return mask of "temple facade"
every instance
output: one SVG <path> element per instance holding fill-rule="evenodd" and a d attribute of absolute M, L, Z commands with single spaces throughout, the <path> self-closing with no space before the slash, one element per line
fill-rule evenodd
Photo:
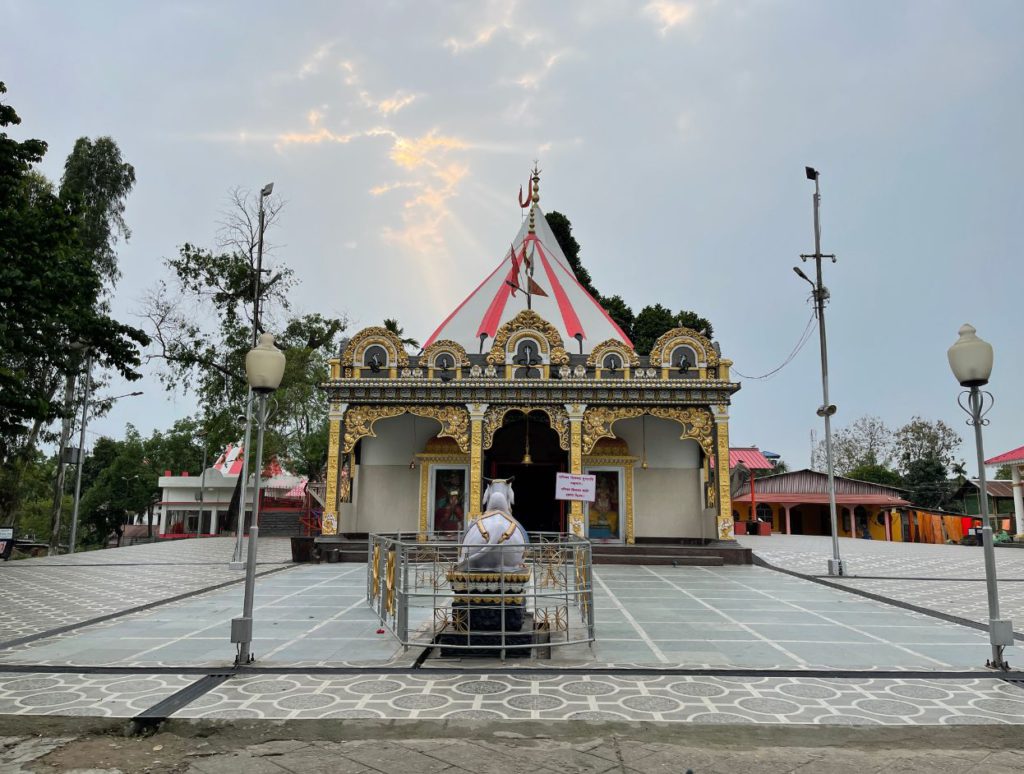
<path fill-rule="evenodd" d="M 714 471 L 729 471 L 729 404 L 739 385 L 729 380 L 731 362 L 722 356 L 718 345 L 696 331 L 680 327 L 662 334 L 649 353 L 640 353 L 574 275 L 539 207 L 539 176 L 535 169 L 524 205 L 530 213 L 501 262 L 434 332 L 418 355 L 409 355 L 396 335 L 379 326 L 362 329 L 344 344 L 324 386 L 330 400 L 328 465 L 322 535 L 455 530 L 480 511 L 485 478 L 514 478 L 514 515 L 529 531 L 572 532 L 595 541 L 620 542 L 733 538 L 729 477 Z M 593 503 L 556 501 L 555 484 L 558 472 L 594 474 L 596 494 Z"/>

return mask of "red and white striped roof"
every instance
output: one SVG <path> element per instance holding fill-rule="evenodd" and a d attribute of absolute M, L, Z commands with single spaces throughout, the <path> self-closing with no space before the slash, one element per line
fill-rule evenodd
<path fill-rule="evenodd" d="M 224 451 L 218 458 L 213 467 L 225 476 L 237 476 L 241 474 L 244 456 L 243 453 L 243 444 L 240 442 L 236 444 L 230 442 Z"/>
<path fill-rule="evenodd" d="M 481 351 L 480 334 L 488 336 L 482 351 L 487 351 L 498 329 L 527 307 L 526 289 L 530 277 L 547 295 L 532 294 L 532 309 L 559 330 L 568 351 L 577 352 L 576 334 L 582 335 L 584 353 L 607 339 L 618 339 L 631 348 L 632 343 L 598 303 L 578 281 L 538 205 L 533 203 L 531 217 L 525 221 L 500 263 L 454 311 L 446 318 L 425 343 L 424 348 L 437 340 L 452 340 L 462 345 L 470 354 Z M 530 231 L 530 221 L 535 222 L 534 233 Z"/>

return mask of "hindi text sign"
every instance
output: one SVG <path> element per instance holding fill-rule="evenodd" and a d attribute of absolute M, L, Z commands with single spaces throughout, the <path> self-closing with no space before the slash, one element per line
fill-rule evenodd
<path fill-rule="evenodd" d="M 558 473 L 556 483 L 556 500 L 580 501 L 585 502 L 594 502 L 596 495 L 596 476 L 589 474 Z"/>

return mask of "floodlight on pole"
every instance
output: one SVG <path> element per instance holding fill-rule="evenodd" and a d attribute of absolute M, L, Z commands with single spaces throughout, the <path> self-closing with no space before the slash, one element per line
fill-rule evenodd
<path fill-rule="evenodd" d="M 240 570 L 245 568 L 243 557 L 243 544 L 246 501 L 246 492 L 248 481 L 252 423 L 253 390 L 250 386 L 247 392 L 244 437 L 242 449 L 241 485 L 236 527 L 236 540 L 233 556 L 228 568 Z M 265 223 L 265 213 L 264 200 L 273 193 L 274 183 L 269 181 L 260 191 L 256 262 L 254 277 L 253 318 L 251 346 L 256 348 L 260 327 L 260 304 Z M 254 494 L 253 503 L 258 494 L 258 490 Z"/>
<path fill-rule="evenodd" d="M 994 363 L 993 347 L 977 336 L 975 327 L 965 323 L 959 330 L 959 339 L 948 349 L 947 356 L 952 372 L 959 383 L 968 389 L 958 398 L 959 405 L 969 416 L 968 424 L 974 428 L 978 468 L 979 497 L 982 520 L 982 536 L 989 619 L 989 635 L 993 658 L 985 663 L 991 668 L 1005 670 L 1009 668 L 1004 657 L 1004 647 L 1015 644 L 1011 620 L 1000 618 L 1000 612 L 994 551 L 992 521 L 989 511 L 982 433 L 982 427 L 990 422 L 984 415 L 993 407 L 992 393 L 979 389 L 988 383 Z"/>
<path fill-rule="evenodd" d="M 251 389 L 259 398 L 259 429 L 255 462 L 253 516 L 249 536 L 242 616 L 234 618 L 231 625 L 231 641 L 237 645 L 236 666 L 250 663 L 254 657 L 252 653 L 253 625 L 252 615 L 258 538 L 258 521 L 260 506 L 259 496 L 264 436 L 267 417 L 267 398 L 280 386 L 285 367 L 285 355 L 274 346 L 274 339 L 271 334 L 265 333 L 260 336 L 260 343 L 247 354 L 245 363 L 247 380 Z"/>
<path fill-rule="evenodd" d="M 800 255 L 802 260 L 814 259 L 816 267 L 816 282 L 811 280 L 799 267 L 794 267 L 795 273 L 812 285 L 819 331 L 823 402 L 815 413 L 824 420 L 825 434 L 827 480 L 832 548 L 832 557 L 828 561 L 828 575 L 841 576 L 845 574 L 843 561 L 840 556 L 838 537 L 838 524 L 832 447 L 831 418 L 838 409 L 829 399 L 827 344 L 825 321 L 825 302 L 831 295 L 823 283 L 822 258 L 830 257 L 835 263 L 835 256 L 822 254 L 819 211 L 820 203 L 819 171 L 809 166 L 805 168 L 806 179 L 814 181 L 813 210 L 815 252 L 810 255 Z M 851 536 L 856 531 L 851 520 Z"/>

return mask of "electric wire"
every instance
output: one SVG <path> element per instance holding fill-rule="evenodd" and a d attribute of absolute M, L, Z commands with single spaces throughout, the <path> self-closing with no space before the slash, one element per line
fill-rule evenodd
<path fill-rule="evenodd" d="M 749 376 L 740 372 L 734 367 L 731 371 L 743 379 L 750 380 L 765 380 L 773 376 L 779 372 L 795 359 L 795 358 L 810 339 L 815 326 L 816 315 L 816 311 L 812 311 L 811 315 L 796 345 L 783 362 L 775 368 L 763 374 L 756 376 Z"/>

